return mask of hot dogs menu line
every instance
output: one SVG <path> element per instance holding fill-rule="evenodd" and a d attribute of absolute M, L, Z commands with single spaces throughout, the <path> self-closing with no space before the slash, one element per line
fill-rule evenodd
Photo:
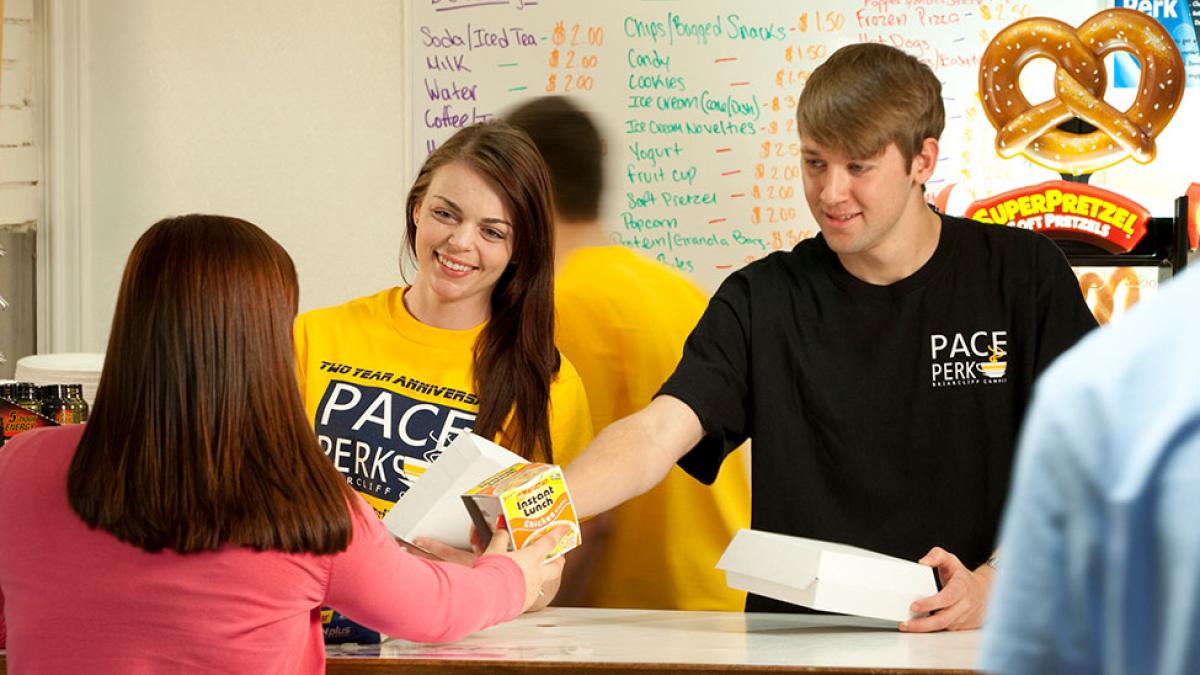
<path fill-rule="evenodd" d="M 981 111 L 977 93 L 978 61 L 990 38 L 1014 20 L 1037 13 L 1034 3 L 1005 0 L 865 0 L 837 3 L 764 3 L 664 0 L 611 0 L 602 3 L 553 0 L 423 0 L 411 6 L 406 16 L 413 148 L 412 169 L 457 128 L 490 118 L 531 97 L 550 94 L 569 95 L 597 118 L 607 140 L 605 214 L 610 241 L 675 267 L 711 291 L 732 270 L 779 249 L 789 248 L 818 231 L 805 203 L 794 114 L 796 99 L 813 69 L 839 46 L 870 40 L 900 47 L 927 63 L 942 79 L 948 120 L 938 170 L 928 187 L 1013 179 L 1033 167 L 1026 159 L 1000 160 L 993 147 L 994 133 Z M 1077 0 L 1054 11 L 1068 20 L 1086 18 L 1098 5 Z"/>

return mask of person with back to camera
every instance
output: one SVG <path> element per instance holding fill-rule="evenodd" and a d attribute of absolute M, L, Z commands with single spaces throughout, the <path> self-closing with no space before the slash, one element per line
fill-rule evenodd
<path fill-rule="evenodd" d="M 457 434 L 468 428 L 535 462 L 552 462 L 556 455 L 573 456 L 592 436 L 585 391 L 577 372 L 554 346 L 552 194 L 544 163 L 526 135 L 504 123 L 490 122 L 463 128 L 427 157 L 409 192 L 405 208 L 407 246 L 418 267 L 411 287 L 395 287 L 333 307 L 307 312 L 296 321 L 295 332 L 298 377 L 308 416 L 328 457 L 382 517 Z M 471 564 L 477 552 L 460 552 L 437 541 L 410 542 L 443 558 Z M 544 606 L 557 591 L 557 578 L 543 590 L 536 608 Z"/>
<path fill-rule="evenodd" d="M 678 368 L 646 408 L 606 428 L 567 470 L 573 496 L 583 515 L 604 511 L 654 486 L 675 462 L 701 481 L 712 481 L 728 451 L 752 437 L 752 522 L 755 529 L 851 544 L 936 567 L 945 588 L 913 604 L 913 613 L 937 612 L 899 624 L 902 631 L 965 629 L 980 625 L 993 572 L 990 561 L 1012 461 L 1015 437 L 1036 374 L 1095 325 L 1065 258 L 1051 241 L 1035 233 L 940 215 L 925 203 L 923 186 L 936 168 L 944 114 L 940 83 L 929 68 L 899 50 L 874 43 L 842 47 L 814 71 L 799 98 L 797 113 L 805 196 L 821 235 L 746 266 L 723 282 L 686 344 Z M 797 607 L 751 594 L 745 608 L 752 611 L 804 611 Z"/>
<path fill-rule="evenodd" d="M 555 195 L 556 264 L 555 293 L 557 344 L 579 371 L 587 390 L 594 430 L 630 414 L 647 404 L 677 363 L 686 337 L 703 313 L 708 297 L 681 273 L 608 242 L 599 220 L 603 175 L 603 140 L 589 116 L 565 97 L 542 97 L 521 105 L 504 115 L 504 120 L 528 133 L 549 167 Z M 571 557 L 565 578 L 575 597 L 558 596 L 558 602 L 601 607 L 739 611 L 745 602 L 745 593 L 729 588 L 715 562 L 738 529 L 749 526 L 749 486 L 742 452 L 735 453 L 711 488 L 706 488 L 677 469 L 651 491 L 584 525 L 586 547 Z"/>
<path fill-rule="evenodd" d="M 1061 358 L 1039 382 L 1021 437 L 1014 477 L 1000 538 L 1006 556 L 985 627 L 979 669 L 1004 675 L 1112 673 L 1178 675 L 1200 673 L 1200 527 L 1195 522 L 1200 505 L 1200 366 L 1195 342 L 1200 329 L 1200 270 L 1188 270 L 1117 322 L 1093 334 Z"/>
<path fill-rule="evenodd" d="M 325 665 L 318 607 L 327 604 L 370 626 L 419 642 L 451 640 L 518 615 L 535 601 L 540 586 L 560 573 L 560 563 L 543 563 L 551 542 L 507 554 L 502 534 L 472 568 L 426 560 L 405 552 L 328 462 L 309 427 L 293 376 L 292 325 L 299 297 L 293 262 L 276 242 L 252 224 L 232 218 L 194 215 L 163 220 L 152 227 L 134 245 L 121 283 L 104 367 L 89 423 L 28 431 L 0 449 L 0 606 L 7 621 L 7 672 L 117 673 L 170 672 L 322 673 Z"/>

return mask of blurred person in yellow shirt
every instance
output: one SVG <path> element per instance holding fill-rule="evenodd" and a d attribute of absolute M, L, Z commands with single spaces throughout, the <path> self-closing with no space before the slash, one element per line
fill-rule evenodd
<path fill-rule="evenodd" d="M 555 202 L 555 296 L 557 344 L 583 378 L 595 431 L 644 407 L 674 370 L 687 337 L 707 306 L 708 298 L 693 282 L 666 266 L 608 242 L 599 220 L 599 204 L 603 186 L 603 140 L 589 116 L 564 97 L 542 97 L 510 111 L 504 119 L 530 135 L 549 167 Z M 746 594 L 727 587 L 715 564 L 737 529 L 750 526 L 749 484 L 745 461 L 726 461 L 712 488 L 699 483 L 676 466 L 657 488 L 585 524 L 584 545 L 568 562 L 567 582 L 556 603 L 597 607 L 742 611 Z M 555 459 L 565 466 L 574 457 L 560 456 Z"/>

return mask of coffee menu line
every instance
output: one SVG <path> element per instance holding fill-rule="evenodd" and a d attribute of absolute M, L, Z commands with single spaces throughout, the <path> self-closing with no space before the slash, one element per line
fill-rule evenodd
<path fill-rule="evenodd" d="M 608 2 L 424 0 L 407 13 L 415 170 L 428 153 L 458 128 L 496 116 L 519 102 L 550 93 L 569 96 L 596 117 L 607 140 L 604 216 L 610 241 L 681 270 L 711 291 L 730 271 L 776 250 L 787 249 L 818 232 L 802 192 L 800 147 L 794 120 L 796 100 L 812 70 L 841 45 L 863 41 L 891 44 L 930 64 L 943 83 L 947 114 L 942 156 L 930 187 L 1010 179 L 1032 166 L 1022 160 L 999 160 L 992 146 L 994 135 L 980 111 L 976 93 L 979 56 L 992 36 L 1010 22 L 1035 12 L 1031 2 L 956 0 L 868 0 L 826 4 L 650 0 L 612 0 Z M 1077 11 L 1084 16 L 1096 6 L 1087 1 Z"/>

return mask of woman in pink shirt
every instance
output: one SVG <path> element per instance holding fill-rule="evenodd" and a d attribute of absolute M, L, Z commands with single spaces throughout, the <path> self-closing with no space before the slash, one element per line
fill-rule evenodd
<path fill-rule="evenodd" d="M 331 606 L 356 621 L 391 635 L 419 641 L 447 641 L 516 616 L 535 601 L 539 587 L 561 574 L 561 561 L 541 563 L 557 536 L 515 553 L 506 553 L 507 537 L 500 536 L 472 567 L 427 561 L 404 552 L 326 458 L 308 425 L 294 379 L 292 325 L 299 295 L 293 264 L 283 248 L 253 224 L 230 218 L 195 215 L 163 220 L 137 241 L 124 273 L 93 415 L 87 425 L 30 430 L 0 449 L 0 647 L 4 647 L 6 618 L 8 672 L 122 673 L 199 671 L 271 673 L 320 673 L 325 665 L 319 607 Z"/>

